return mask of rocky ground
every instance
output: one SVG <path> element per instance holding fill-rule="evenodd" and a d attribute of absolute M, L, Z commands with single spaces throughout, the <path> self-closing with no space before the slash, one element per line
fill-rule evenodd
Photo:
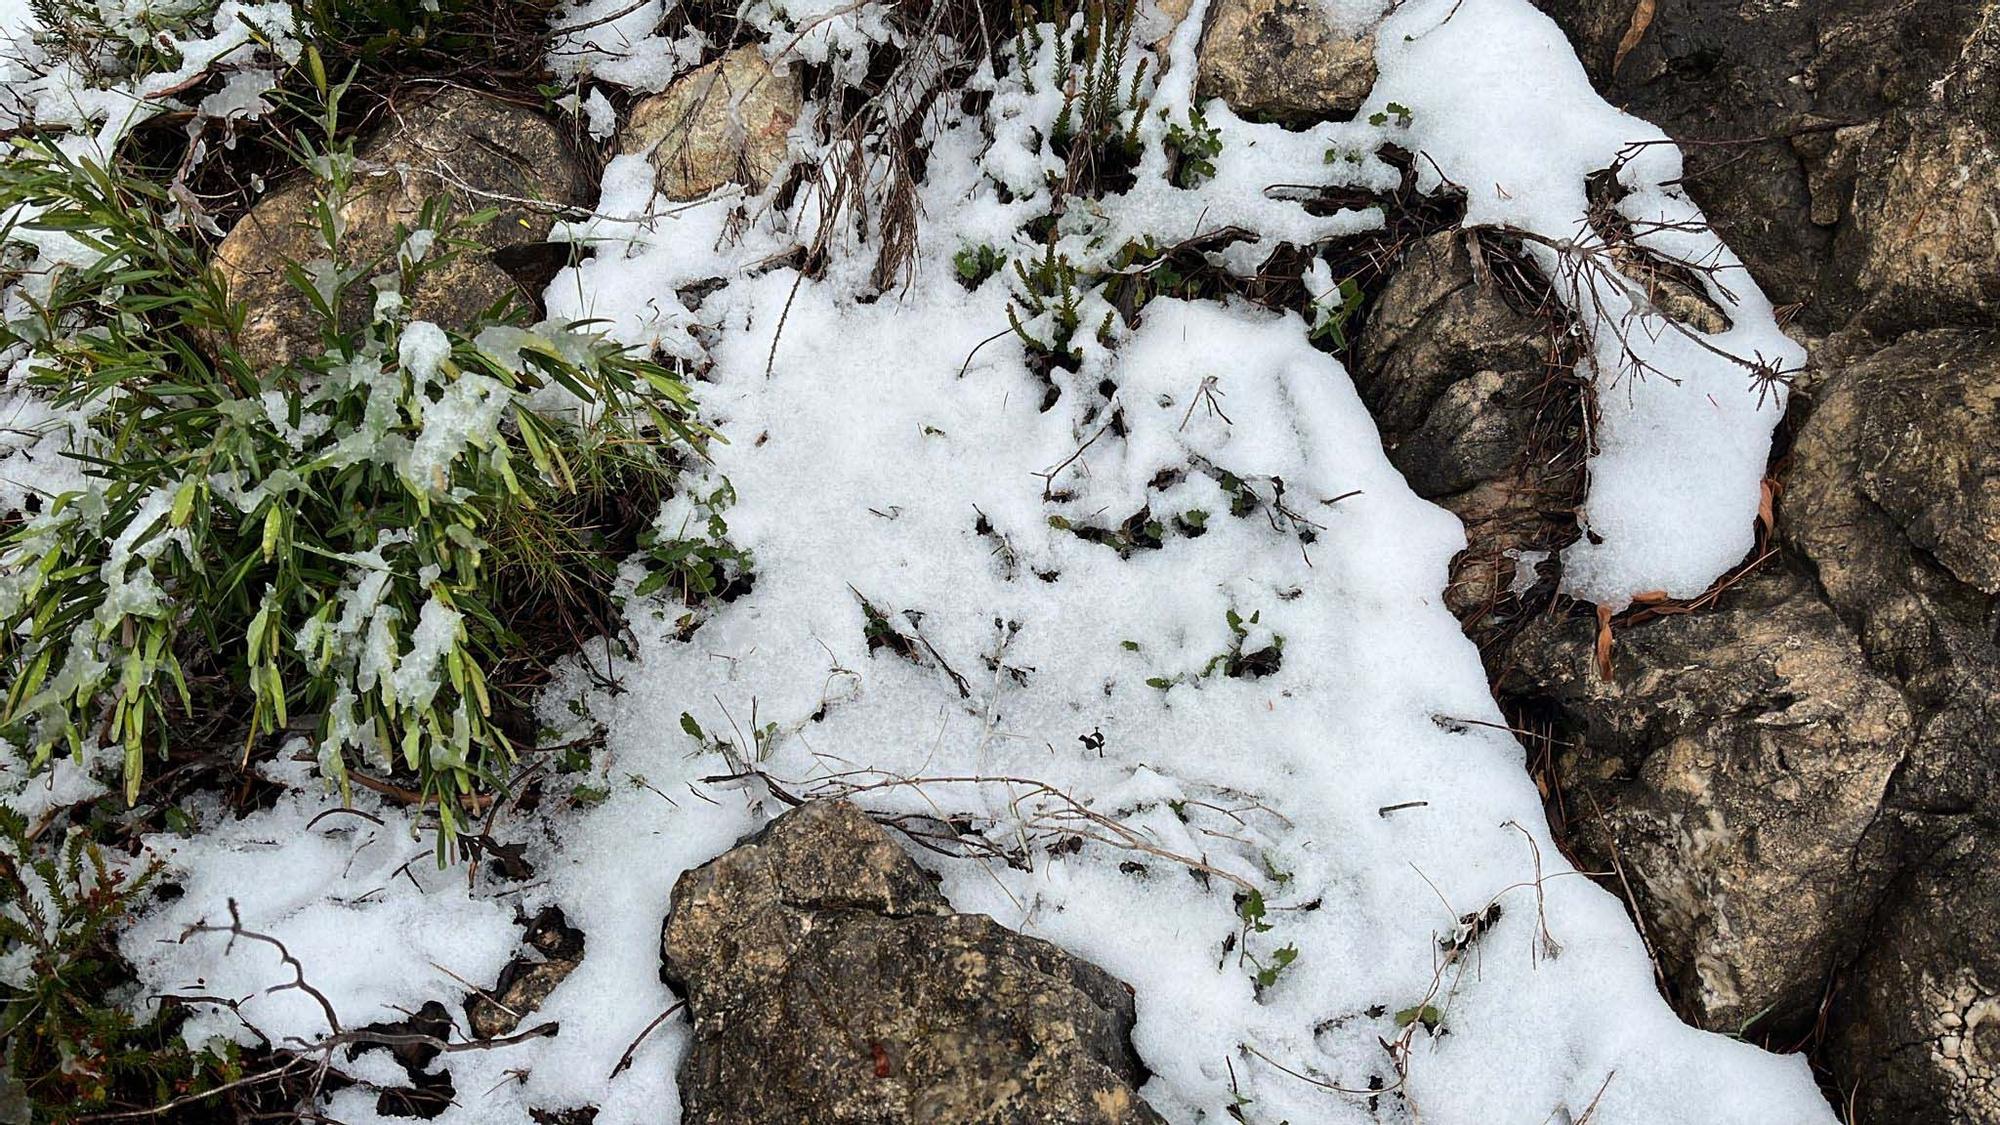
<path fill-rule="evenodd" d="M 1547 741 L 1545 781 L 1569 844 L 1587 865 L 1619 871 L 1681 1011 L 1702 1025 L 1815 1048 L 1839 1096 L 1863 1122 L 2000 1120 L 2000 1033 L 1991 1000 L 2000 969 L 1986 931 L 1995 858 L 1994 751 L 2000 737 L 2000 335 L 1996 335 L 2000 182 L 1992 163 L 2000 138 L 2000 13 L 1987 3 L 1544 3 L 1610 98 L 1667 127 L 1687 152 L 1687 185 L 1813 351 L 1770 474 L 1771 522 L 1752 562 L 1698 603 L 1638 607 L 1613 624 L 1608 665 L 1592 650 L 1599 623 L 1556 603 L 1486 650 L 1498 693 Z"/>
<path fill-rule="evenodd" d="M 1849 1125 L 2000 1121 L 2000 613 L 2000 7 L 1991 0 L 1541 0 L 1608 101 L 1664 128 L 1685 154 L 1684 187 L 1773 302 L 1811 362 L 1791 383 L 1750 555 L 1698 597 L 1646 591 L 1612 613 L 1564 594 L 1563 550 L 1577 542 L 1604 391 L 1579 370 L 1585 344 L 1525 240 L 1462 224 L 1464 202 L 1445 190 L 1414 200 L 1420 154 L 1391 154 L 1404 183 L 1371 194 L 1409 204 L 1344 250 L 1366 301 L 1340 352 L 1391 463 L 1414 493 L 1459 517 L 1467 536 L 1442 597 L 1479 649 L 1508 721 L 1524 741 L 1557 846 L 1629 907 L 1664 994 L 1687 1022 L 1783 1052 L 1806 1051 L 1828 1100 Z M 1077 954 L 954 905 L 911 854 L 971 828 L 956 815 L 858 808 L 853 791 L 794 794 L 732 757 L 778 815 L 750 838 L 689 841 L 660 936 L 659 972 L 687 1029 L 677 1088 L 683 1122 L 1142 1122 L 1175 1119 L 1148 1104 L 1132 986 Z M 591 205 L 599 170 L 542 111 L 457 89 L 410 100 L 358 150 L 378 165 L 444 167 L 436 178 L 385 177 L 346 206 L 343 221 L 382 254 L 432 196 L 500 207 L 462 266 L 405 296 L 421 315 L 451 326 L 506 298 L 540 302 L 567 257 L 542 254 L 561 214 Z M 613 150 L 644 154 L 661 199 L 697 201 L 730 184 L 773 189 L 806 106 L 801 80 L 740 46 L 626 107 Z M 1353 118 L 1378 81 L 1375 37 L 1334 31 L 1312 5 L 1279 0 L 1213 0 L 1200 33 L 1198 96 L 1220 98 L 1246 121 L 1295 126 Z M 315 236 L 304 193 L 279 188 L 233 226 L 215 260 L 247 313 L 242 346 L 275 365 L 315 346 L 311 310 L 272 262 L 303 257 Z M 535 1015 L 601 939 L 552 908 L 536 915 L 463 1011 L 479 1041 L 556 1034 Z M 1611 253 L 1666 318 L 1699 335 L 1732 327 L 1713 278 L 1633 241 Z M 906 637 L 865 599 L 869 659 L 884 644 L 963 683 L 912 618 Z M 1403 1113 L 1401 1061 L 1341 1094 L 1373 1115 Z M 695 268 L 687 308 L 662 318 L 661 348 L 708 346 Z M 456 1016 L 393 1034 L 425 1040 L 396 1063 L 421 1087 Z M 1502 914 L 1467 912 L 1430 955 L 1453 966 Z M 1439 1021 L 1427 997 L 1391 1017 L 1403 1043 Z M 1616 228 L 1616 176 L 1592 181 L 1591 221 Z M 1234 679 L 1261 653 L 1232 608 Z M 1264 917 L 1262 894 L 1233 896 L 1246 945 Z M 1138 530 L 1091 528 L 1129 554 Z M 1598 1103 L 1575 1101 L 1558 1118 L 1583 1125 Z M 1238 875 L 1193 864 L 1202 888 Z M 1029 674 L 992 658 L 992 677 Z"/>

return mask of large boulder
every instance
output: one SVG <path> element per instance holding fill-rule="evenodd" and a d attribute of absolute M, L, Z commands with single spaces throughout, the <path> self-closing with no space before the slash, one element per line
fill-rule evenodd
<path fill-rule="evenodd" d="M 1865 304 L 1876 304 L 1885 324 L 1895 320 L 1891 303 L 1922 319 L 1956 310 L 1925 305 L 1917 290 L 1894 275 L 1932 272 L 1927 263 L 1894 261 L 1900 238 L 1949 239 L 1964 249 L 1926 251 L 1953 259 L 1992 250 L 1969 235 L 1983 222 L 1969 199 L 1957 199 L 1950 215 L 1930 215 L 1897 184 L 1951 184 L 1955 144 L 1937 144 L 1937 133 L 1893 123 L 1898 114 L 1921 114 L 1947 97 L 1938 80 L 1976 69 L 1977 30 L 1994 31 L 1993 0 L 1534 0 L 1566 32 L 1600 91 L 1614 103 L 1658 125 L 1683 143 L 1687 188 L 1776 303 L 1801 305 L 1801 323 L 1816 333 L 1839 329 Z M 1890 279 L 1858 268 L 1873 245 L 1881 251 Z M 1973 196 L 1994 190 L 1990 173 L 1983 182 L 1959 181 Z M 1898 233 L 1898 214 L 1903 222 L 1921 216 L 1917 232 Z"/>
<path fill-rule="evenodd" d="M 468 326 L 494 304 L 515 299 L 534 302 L 561 263 L 520 251 L 543 244 L 556 219 L 568 209 L 587 208 L 595 197 L 595 166 L 576 155 L 558 125 L 537 111 L 465 89 L 449 86 L 399 107 L 391 122 L 357 145 L 354 180 L 338 211 L 345 231 L 338 251 L 342 266 L 384 263 L 378 272 L 395 272 L 394 257 L 404 233 L 419 226 L 426 203 L 447 196 L 450 213 L 462 218 L 480 210 L 497 209 L 493 221 L 458 232 L 478 245 L 430 268 L 414 291 L 403 294 L 414 315 L 450 327 Z M 232 301 L 243 308 L 244 324 L 233 343 L 254 367 L 265 369 L 320 352 L 322 319 L 287 275 L 287 267 L 327 259 L 314 209 L 321 182 L 303 175 L 282 185 L 254 205 L 219 244 L 214 264 Z M 376 292 L 364 283 L 352 286 L 339 312 L 339 328 L 350 335 L 368 324 Z"/>
<path fill-rule="evenodd" d="M 695 1039 L 678 1077 L 686 1125 L 861 1125 L 1150 1125 L 1162 1120 L 1133 1092 L 1145 1074 L 1128 1041 L 1135 1006 L 1129 987 L 1048 943 L 1007 930 L 985 916 L 955 913 L 929 879 L 887 833 L 851 803 L 822 801 L 791 810 L 723 856 L 680 877 L 662 936 L 666 974 L 687 997 Z"/>
<path fill-rule="evenodd" d="M 625 152 L 650 151 L 660 192 L 672 200 L 694 200 L 732 182 L 756 192 L 766 186 L 788 159 L 788 136 L 802 109 L 801 89 L 795 72 L 775 73 L 755 45 L 740 47 L 676 80 L 664 91 L 635 105 L 620 144 Z"/>
<path fill-rule="evenodd" d="M 1333 27 L 1322 6 L 1310 0 L 1212 0 L 1200 45 L 1196 87 L 1198 98 L 1221 98 L 1246 119 L 1304 126 L 1322 121 L 1351 119 L 1376 83 L 1375 40 L 1371 32 L 1350 33 Z"/>

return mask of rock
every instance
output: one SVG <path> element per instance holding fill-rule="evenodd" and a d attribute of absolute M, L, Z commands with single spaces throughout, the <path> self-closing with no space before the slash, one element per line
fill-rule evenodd
<path fill-rule="evenodd" d="M 1920 327 L 1991 324 L 2000 309 L 2000 120 L 2000 9 L 1995 10 L 1924 104 L 1892 113 L 1856 146 L 1852 221 L 1842 228 L 1834 249 L 1834 282 L 1860 305 L 1857 325 L 1881 336 Z"/>
<path fill-rule="evenodd" d="M 1571 821 L 1569 841 L 1592 870 L 1621 866 L 1639 901 L 1646 931 L 1689 1013 L 1705 1028 L 1733 1030 L 1766 1013 L 1781 1020 L 1811 1013 L 1830 971 L 1855 953 L 1870 915 L 1894 874 L 1878 820 L 1892 776 L 1909 751 L 1914 729 L 1900 692 L 1870 667 L 1858 643 L 1803 575 L 1780 569 L 1760 573 L 1729 591 L 1716 611 L 1671 617 L 1617 634 L 1611 680 L 1600 679 L 1595 664 L 1592 620 L 1543 618 L 1530 625 L 1511 649 L 1513 663 L 1533 678 L 1535 702 L 1572 734 L 1555 770 Z"/>
<path fill-rule="evenodd" d="M 394 254 L 399 244 L 398 227 L 414 228 L 427 201 L 449 192 L 451 212 L 462 217 L 490 206 L 500 212 L 490 223 L 461 231 L 487 252 L 463 252 L 426 274 L 414 292 L 404 294 L 415 316 L 449 327 L 467 327 L 496 302 L 516 298 L 535 301 L 560 262 L 539 269 L 517 263 L 505 251 L 542 244 L 562 208 L 588 206 L 595 196 L 595 170 L 572 151 L 558 126 L 538 112 L 459 88 L 449 87 L 401 109 L 397 119 L 357 147 L 357 174 L 340 211 L 346 227 L 340 255 L 349 264 L 372 263 Z M 259 201 L 234 227 L 217 248 L 215 265 L 232 301 L 244 307 L 245 323 L 235 342 L 244 357 L 260 370 L 320 352 L 321 323 L 310 304 L 286 277 L 285 265 L 323 259 L 313 207 L 318 181 L 303 176 L 288 182 Z M 365 282 L 352 287 L 339 315 L 342 332 L 356 332 L 367 324 L 375 294 Z"/>
<path fill-rule="evenodd" d="M 788 158 L 788 136 L 801 111 L 801 92 L 796 74 L 775 74 L 755 45 L 740 47 L 676 80 L 664 92 L 641 101 L 634 109 L 620 143 L 624 152 L 651 150 L 659 190 L 673 201 L 699 198 L 728 183 L 740 183 L 754 193 L 766 186 Z"/>
<path fill-rule="evenodd" d="M 1865 196 L 1878 171 L 1860 171 L 1859 146 L 1886 115 L 1927 102 L 1938 79 L 1958 68 L 1974 30 L 1992 22 L 1991 0 L 1534 0 L 1568 35 L 1596 85 L 1612 103 L 1658 125 L 1683 144 L 1686 187 L 1776 304 L 1802 304 L 1801 325 L 1817 333 L 1835 330 L 1850 320 L 1865 296 L 1839 281 L 1833 260 L 1836 237 L 1848 237 L 1849 197 L 1860 175 Z M 1944 166 L 1940 148 L 1914 136 L 1921 160 Z M 1890 168 L 1886 139 L 1875 167 Z"/>
<path fill-rule="evenodd" d="M 1559 465 L 1528 457 L 1548 423 L 1549 395 L 1569 390 L 1549 374 L 1553 346 L 1544 320 L 1512 308 L 1495 284 L 1475 271 L 1466 234 L 1444 230 L 1417 241 L 1381 289 L 1360 337 L 1354 384 L 1375 419 L 1389 457 L 1417 493 L 1458 514 L 1467 527 L 1468 548 L 1454 562 L 1446 604 L 1471 626 L 1513 587 L 1516 554 L 1558 545 L 1562 535 L 1574 536 L 1574 523 L 1547 513 L 1560 508 L 1568 484 Z"/>
<path fill-rule="evenodd" d="M 1245 119 L 1304 126 L 1322 121 L 1351 119 L 1373 88 L 1377 75 L 1373 32 L 1356 36 L 1334 29 L 1321 6 L 1309 0 L 1214 0 L 1199 48 L 1196 94 L 1200 98 L 1220 97 Z"/>
<path fill-rule="evenodd" d="M 1553 619 L 1529 627 L 1511 649 L 1502 694 L 1577 740 L 1559 759 L 1559 793 L 1576 820 L 1567 836 L 1593 866 L 1617 857 L 1633 880 L 1642 922 L 1696 1021 L 1728 1031 L 1773 1005 L 1763 1025 L 1802 1036 L 1812 1028 L 1827 982 L 1839 980 L 1827 1044 L 1841 1089 L 1859 1088 L 1868 1121 L 2000 1123 L 1993 1076 L 2000 1073 L 2000 948 L 1989 935 L 2000 904 L 1994 826 L 2000 819 L 2000 330 L 1930 330 L 1838 366 L 1816 388 L 1779 480 L 1779 556 L 1720 594 L 1713 607 L 1618 630 L 1609 682 L 1591 672 L 1591 622 Z"/>
<path fill-rule="evenodd" d="M 1137 1125 L 1162 1121 L 1133 1091 L 1145 1074 L 1128 1041 L 1135 1010 L 1129 987 L 1043 941 L 1006 930 L 985 916 L 957 914 L 887 832 L 846 802 L 820 802 L 793 809 L 716 860 L 681 876 L 662 935 L 666 976 L 686 995 L 694 1026 L 693 1045 L 678 1074 L 686 1125 L 959 1123 L 989 1125 Z"/>
<path fill-rule="evenodd" d="M 1853 628 L 1873 663 L 1907 693 L 1920 730 L 1899 788 L 1900 802 L 1917 817 L 2000 809 L 2000 643 L 1996 643 L 1996 593 L 2000 593 L 2000 333 L 1943 330 L 1913 335 L 1827 379 L 1797 439 L 1784 483 L 1783 529 L 1788 545 L 1808 563 L 1831 605 Z"/>
<path fill-rule="evenodd" d="M 1934 857 L 1902 887 L 1888 921 L 1874 939 L 1848 988 L 1856 1000 L 1834 1032 L 1835 1056 L 1856 1098 L 1857 1121 L 1908 1123 L 1912 1125 L 1989 1125 L 2000 1120 L 2000 929 L 1993 925 L 1991 909 L 2000 902 L 2000 840 L 1986 833 L 1967 833 Z"/>
<path fill-rule="evenodd" d="M 1428 235 L 1412 246 L 1376 298 L 1359 343 L 1356 387 L 1385 435 L 1409 435 L 1420 428 L 1445 388 L 1482 370 L 1501 372 L 1540 371 L 1548 352 L 1544 322 L 1512 308 L 1494 285 L 1480 283 L 1473 267 L 1465 234 L 1454 229 Z"/>

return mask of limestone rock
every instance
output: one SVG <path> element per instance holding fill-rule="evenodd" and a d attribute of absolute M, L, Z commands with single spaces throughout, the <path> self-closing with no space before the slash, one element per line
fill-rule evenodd
<path fill-rule="evenodd" d="M 762 189 L 787 160 L 789 133 L 801 111 L 801 92 L 796 75 L 773 73 L 756 46 L 743 46 L 677 79 L 663 92 L 636 105 L 621 141 L 623 151 L 638 152 L 651 147 L 659 191 L 672 200 L 701 198 L 726 183 L 741 183 L 754 192 Z"/>
<path fill-rule="evenodd" d="M 1839 981 L 1826 1049 L 1841 1088 L 1859 1088 L 1866 1121 L 2000 1123 L 1993 1076 L 2000 1074 L 2000 949 L 1988 935 L 2000 904 L 1993 825 L 2000 820 L 2000 330 L 1914 332 L 1875 354 L 1840 361 L 1816 388 L 1780 478 L 1780 557 L 1721 594 L 1712 608 L 1619 630 L 1609 682 L 1592 672 L 1591 622 L 1550 620 L 1530 627 L 1511 649 L 1503 695 L 1545 713 L 1575 745 L 1559 761 L 1560 794 L 1575 823 L 1568 836 L 1593 866 L 1618 856 L 1635 886 L 1641 916 L 1690 1014 L 1708 1026 L 1728 1030 L 1771 1006 L 1765 1024 L 1802 1037 L 1814 1024 L 1827 981 Z"/>
<path fill-rule="evenodd" d="M 1373 88 L 1377 75 L 1372 32 L 1356 37 L 1333 29 L 1320 5 L 1308 0 L 1215 0 L 1200 44 L 1196 91 L 1199 98 L 1220 97 L 1245 119 L 1300 125 L 1351 118 Z"/>
<path fill-rule="evenodd" d="M 1894 191 L 1884 180 L 1871 189 L 1858 159 L 1863 141 L 1885 117 L 1924 106 L 1941 77 L 1968 69 L 1964 58 L 1976 29 L 1994 25 L 1992 0 L 1534 0 L 1568 35 L 1599 90 L 1614 104 L 1658 125 L 1683 144 L 1687 189 L 1776 304 L 1802 304 L 1801 325 L 1814 332 L 1829 332 L 1846 324 L 1866 295 L 1839 281 L 1833 260 L 1836 240 L 1851 239 L 1849 199 L 1861 175 L 1863 195 Z M 1946 166 L 1940 147 L 1916 135 L 1916 160 Z M 1877 143 L 1877 168 L 1890 169 L 1902 146 Z M 1893 211 L 1899 200 L 1880 195 Z"/>
<path fill-rule="evenodd" d="M 1148 1125 L 1162 1120 L 1133 1092 L 1144 1076 L 1127 1038 L 1135 1015 L 1128 987 L 1046 942 L 1007 930 L 985 916 L 958 914 L 888 834 L 852 804 L 822 801 L 792 810 L 723 856 L 680 877 L 662 936 L 666 974 L 687 996 L 695 1034 L 678 1079 L 687 1125 L 789 1125 L 794 1122 L 947 1125 Z"/>
<path fill-rule="evenodd" d="M 1841 285 L 1855 292 L 1861 326 L 1880 334 L 1941 325 L 1991 323 L 2000 313 L 2000 146 L 2000 131 L 1972 118 L 1943 110 L 1894 115 L 1860 145 L 1851 220 L 1835 246 L 1835 268 Z"/>
<path fill-rule="evenodd" d="M 533 301 L 555 271 L 518 264 L 506 251 L 543 243 L 561 208 L 587 206 L 595 196 L 594 171 L 569 148 L 560 129 L 539 112 L 452 86 L 399 109 L 399 117 L 358 146 L 356 178 L 340 210 L 346 228 L 340 255 L 349 264 L 371 263 L 393 255 L 399 243 L 398 227 L 415 228 L 426 201 L 449 192 L 453 215 L 497 207 L 499 213 L 490 223 L 461 231 L 487 252 L 467 251 L 433 269 L 407 298 L 415 316 L 451 327 L 468 325 L 494 303 L 517 297 Z M 286 265 L 323 258 L 312 204 L 319 182 L 301 177 L 279 187 L 253 206 L 217 248 L 215 265 L 232 301 L 242 305 L 246 320 L 235 344 L 260 370 L 319 352 L 321 323 L 311 306 L 286 277 Z M 373 305 L 373 290 L 361 283 L 352 288 L 339 314 L 343 333 L 365 327 Z"/>
<path fill-rule="evenodd" d="M 2000 902 L 2000 840 L 1987 833 L 1968 833 L 1940 852 L 1902 887 L 1888 921 L 1875 938 L 1848 988 L 1857 1000 L 1835 1032 L 1836 1055 L 1856 1094 L 1858 1121 L 1895 1122 L 1911 1125 L 1987 1125 L 2000 1121 L 2000 929 L 1992 925 L 1992 908 Z"/>
<path fill-rule="evenodd" d="M 1555 770 L 1574 829 L 1570 837 L 1594 869 L 1621 864 L 1638 897 L 1646 928 L 1684 1002 L 1704 1027 L 1733 1030 L 1766 1012 L 1784 1019 L 1811 1011 L 1829 972 L 1855 952 L 1869 918 L 1893 874 L 1877 822 L 1893 775 L 1909 751 L 1914 727 L 1899 691 L 1870 667 L 1856 640 L 1801 575 L 1776 569 L 1755 575 L 1728 594 L 1716 611 L 1667 618 L 1617 634 L 1611 680 L 1600 679 L 1594 658 L 1594 621 L 1544 618 L 1529 627 L 1510 652 L 1518 671 L 1534 679 L 1536 701 L 1553 708 L 1572 737 Z"/>

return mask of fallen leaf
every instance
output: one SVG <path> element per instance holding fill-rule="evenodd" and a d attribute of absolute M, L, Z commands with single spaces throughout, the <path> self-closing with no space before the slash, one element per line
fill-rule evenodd
<path fill-rule="evenodd" d="M 1611 655 L 1612 651 L 1612 611 L 1607 605 L 1597 605 L 1596 610 L 1597 617 L 1596 662 L 1600 678 L 1609 681 L 1612 677 Z"/>
<path fill-rule="evenodd" d="M 1656 13 L 1656 0 L 1639 0 L 1628 27 L 1615 52 L 1610 72 L 1615 76 L 1628 54 L 1641 43 Z"/>

